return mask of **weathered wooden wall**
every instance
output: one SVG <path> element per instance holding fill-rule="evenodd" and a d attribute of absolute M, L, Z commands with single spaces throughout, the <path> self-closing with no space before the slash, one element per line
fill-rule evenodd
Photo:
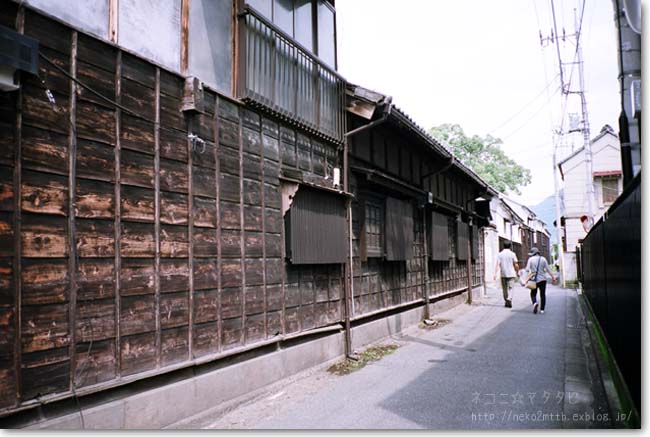
<path fill-rule="evenodd" d="M 356 202 L 353 205 L 353 237 L 354 299 L 354 317 L 363 315 L 415 302 L 422 299 L 422 291 L 425 283 L 424 266 L 426 259 L 423 240 L 424 239 L 422 211 L 414 207 L 412 212 L 414 237 L 412 251 L 412 258 L 405 261 L 387 261 L 382 257 L 369 257 L 365 261 L 360 257 L 361 247 L 361 226 L 359 219 L 363 217 L 360 203 Z"/>
<path fill-rule="evenodd" d="M 20 91 L 0 94 L 0 374 L 0 414 L 51 398 L 99 389 L 231 353 L 290 334 L 341 321 L 342 266 L 293 267 L 285 262 L 280 190 L 281 167 L 293 168 L 293 175 L 315 184 L 332 185 L 324 176 L 337 162 L 336 146 L 322 143 L 205 89 L 202 113 L 182 114 L 183 79 L 152 64 L 10 2 L 3 2 L 0 23 L 40 40 L 41 52 L 85 87 L 77 84 L 42 58 L 38 78 L 24 74 Z M 49 103 L 45 89 L 52 91 L 56 103 Z M 188 140 L 188 133 L 196 134 L 200 140 Z"/>
<path fill-rule="evenodd" d="M 205 89 L 202 112 L 182 113 L 183 78 L 9 1 L 0 10 L 0 23 L 40 40 L 42 54 L 54 62 L 41 61 L 38 78 L 22 74 L 20 91 L 0 94 L 0 330 L 0 416 L 46 400 L 90 392 L 220 357 L 343 320 L 343 265 L 292 265 L 286 261 L 280 186 L 284 178 L 332 188 L 331 170 L 340 164 L 340 149 Z M 467 287 L 466 264 L 453 258 L 446 262 L 430 262 L 425 249 L 424 212 L 413 203 L 413 257 L 406 261 L 360 260 L 358 204 L 353 207 L 355 317 L 421 300 L 429 271 L 430 296 Z M 410 184 L 419 184 L 420 176 L 438 165 L 410 147 L 398 132 L 384 138 L 380 129 L 371 148 L 355 144 L 354 153 Z M 462 177 L 452 172 L 428 181 L 426 187 L 452 206 L 466 208 L 474 194 Z M 474 263 L 476 285 L 481 284 L 481 259 Z M 454 225 L 450 218 L 450 253 L 455 254 Z M 47 89 L 54 95 L 54 104 L 47 99 Z"/>
<path fill-rule="evenodd" d="M 352 190 L 356 196 L 353 203 L 354 317 L 360 317 L 383 310 L 422 301 L 425 287 L 429 297 L 467 289 L 467 261 L 457 259 L 456 214 L 472 212 L 478 187 L 465 176 L 453 168 L 423 180 L 421 176 L 445 167 L 445 160 L 424 152 L 408 136 L 389 126 L 379 126 L 369 133 L 365 132 L 353 137 L 352 145 L 353 165 L 381 172 L 416 190 L 432 191 L 435 199 L 447 205 L 448 220 L 446 233 L 449 239 L 449 255 L 446 261 L 431 261 L 425 250 L 424 209 L 416 206 L 425 197 L 422 192 L 416 200 L 415 194 L 410 194 L 413 201 L 413 225 L 414 239 L 411 259 L 404 261 L 386 261 L 384 257 L 363 256 L 364 231 L 361 223 L 364 219 L 363 202 L 371 192 L 378 196 L 379 201 L 391 193 L 380 185 L 352 179 Z M 479 237 L 475 257 L 472 258 L 472 285 L 477 286 L 483 284 L 483 243 Z M 352 120 L 350 124 L 354 127 L 356 120 Z"/>

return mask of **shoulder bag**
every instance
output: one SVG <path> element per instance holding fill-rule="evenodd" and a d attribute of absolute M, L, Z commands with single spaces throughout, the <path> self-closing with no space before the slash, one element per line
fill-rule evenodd
<path fill-rule="evenodd" d="M 537 277 L 539 269 L 541 262 L 541 257 L 539 257 L 538 262 L 537 269 L 534 276 L 534 280 L 529 278 L 529 279 L 526 283 L 525 287 L 531 290 L 535 290 L 537 287 Z"/>

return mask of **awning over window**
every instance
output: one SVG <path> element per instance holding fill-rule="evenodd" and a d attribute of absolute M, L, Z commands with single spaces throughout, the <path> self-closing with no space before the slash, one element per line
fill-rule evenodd
<path fill-rule="evenodd" d="M 346 215 L 345 206 L 346 202 L 344 196 L 306 187 L 301 185 L 295 193 L 291 205 L 285 217 L 286 240 L 287 256 L 293 264 L 327 264 L 344 263 L 346 258 Z"/>

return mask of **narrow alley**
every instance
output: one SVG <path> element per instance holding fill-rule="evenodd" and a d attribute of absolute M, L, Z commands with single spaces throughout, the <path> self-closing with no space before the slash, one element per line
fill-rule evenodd
<path fill-rule="evenodd" d="M 502 307 L 497 290 L 489 290 L 487 297 L 473 306 L 461 305 L 435 317 L 451 321 L 438 329 L 425 331 L 421 328 L 413 328 L 402 336 L 382 342 L 401 345 L 396 352 L 358 371 L 342 377 L 329 374 L 325 367 L 295 380 L 281 382 L 255 399 L 228 411 L 202 415 L 175 425 L 182 428 L 333 429 L 471 429 L 552 428 L 610 428 L 617 416 L 609 412 L 600 376 L 596 369 L 588 334 L 575 291 L 550 286 L 545 314 L 533 314 L 526 289 L 517 287 L 512 310 Z"/>

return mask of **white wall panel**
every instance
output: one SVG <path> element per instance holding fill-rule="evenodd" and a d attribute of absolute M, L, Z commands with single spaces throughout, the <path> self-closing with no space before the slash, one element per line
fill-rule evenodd
<path fill-rule="evenodd" d="M 26 0 L 25 3 L 37 9 L 61 20 L 72 26 L 81 30 L 108 40 L 109 4 L 108 0 Z"/>
<path fill-rule="evenodd" d="M 127 49 L 131 50 L 144 57 L 160 64 L 176 72 L 180 72 L 181 22 L 181 0 L 120 0 L 118 10 L 118 44 Z"/>
<path fill-rule="evenodd" d="M 189 32 L 189 74 L 196 77 L 218 91 L 227 95 L 232 95 L 231 85 L 232 67 L 232 0 L 191 0 L 190 5 Z"/>

